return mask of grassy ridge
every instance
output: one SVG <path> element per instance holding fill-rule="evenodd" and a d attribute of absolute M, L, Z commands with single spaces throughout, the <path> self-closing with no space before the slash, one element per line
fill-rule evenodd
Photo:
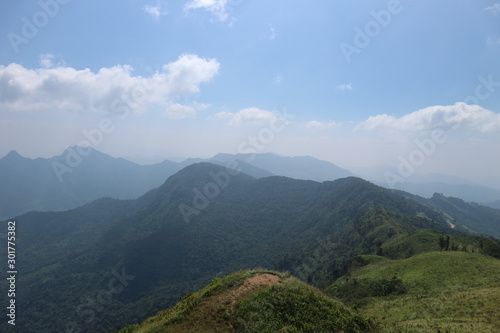
<path fill-rule="evenodd" d="M 365 318 L 340 302 L 329 297 L 303 282 L 287 274 L 261 270 L 243 270 L 213 281 L 209 285 L 178 302 L 173 308 L 160 312 L 139 325 L 135 325 L 122 329 L 119 333 L 144 333 L 225 332 L 341 332 L 378 332 L 375 323 L 371 320 Z M 253 286 L 247 283 L 254 277 L 277 276 L 275 283 L 267 285 Z M 245 292 L 240 292 L 243 285 Z"/>
<path fill-rule="evenodd" d="M 396 235 L 381 245 L 380 252 L 383 256 L 393 259 L 404 259 L 419 254 L 427 252 L 440 251 L 439 240 L 441 238 L 445 239 L 449 236 L 449 249 L 455 248 L 459 251 L 482 253 L 484 252 L 480 243 L 484 243 L 484 239 L 477 237 L 463 236 L 456 234 L 443 234 L 442 232 L 430 229 L 423 229 L 407 234 L 401 233 Z"/>
<path fill-rule="evenodd" d="M 500 266 L 500 260 L 476 253 L 458 252 L 428 252 L 406 259 L 394 260 L 373 256 L 363 256 L 367 265 L 353 269 L 350 274 L 338 280 L 328 288 L 327 293 L 340 297 L 350 304 L 358 308 L 361 313 L 375 318 L 385 326 L 387 332 L 448 332 L 500 332 L 500 326 Z M 374 296 L 374 287 L 393 286 L 386 289 L 387 294 Z"/>
<path fill-rule="evenodd" d="M 237 302 L 235 314 L 239 321 L 238 332 L 308 332 L 312 333 L 321 332 L 376 332 L 375 324 L 360 315 L 340 302 L 326 296 L 318 290 L 294 278 L 289 278 L 281 285 L 275 285 L 254 294 L 249 297 Z"/>

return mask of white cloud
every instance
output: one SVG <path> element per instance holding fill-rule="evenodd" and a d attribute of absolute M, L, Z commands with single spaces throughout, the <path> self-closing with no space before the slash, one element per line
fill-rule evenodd
<path fill-rule="evenodd" d="M 174 103 L 172 104 L 167 106 L 166 110 L 166 114 L 168 118 L 173 119 L 177 119 L 194 118 L 196 115 L 196 109 L 190 106 Z"/>
<path fill-rule="evenodd" d="M 156 20 L 157 20 L 162 16 L 167 14 L 167 12 L 162 10 L 160 4 L 158 4 L 155 6 L 147 5 L 143 7 L 143 9 L 146 13 L 150 15 Z"/>
<path fill-rule="evenodd" d="M 305 124 L 306 128 L 316 130 L 323 130 L 339 126 L 340 124 L 341 123 L 333 122 L 324 122 L 314 121 L 310 121 Z"/>
<path fill-rule="evenodd" d="M 269 34 L 268 36 L 269 40 L 273 40 L 275 39 L 277 35 L 276 36 L 276 31 L 273 25 L 270 25 L 270 29 Z"/>
<path fill-rule="evenodd" d="M 117 101 L 131 109 L 132 112 L 143 112 L 154 106 L 165 107 L 173 103 L 177 97 L 194 94 L 200 91 L 200 85 L 209 81 L 218 73 L 220 65 L 216 59 L 209 59 L 201 58 L 196 55 L 189 54 L 180 56 L 176 61 L 163 66 L 161 71 L 154 72 L 150 77 L 132 76 L 133 68 L 127 65 L 119 65 L 108 68 L 101 68 L 96 74 L 89 69 L 79 70 L 69 67 L 30 69 L 15 63 L 5 66 L 0 66 L 0 109 L 15 111 L 69 111 L 84 112 L 89 111 L 110 112 Z M 45 64 L 49 66 L 50 56 Z"/>
<path fill-rule="evenodd" d="M 44 68 L 49 68 L 53 67 L 53 61 L 55 57 L 51 54 L 47 53 L 45 54 L 41 54 L 39 57 L 40 61 L 40 65 Z"/>
<path fill-rule="evenodd" d="M 218 73 L 220 66 L 216 59 L 209 59 L 201 58 L 196 55 L 190 54 L 182 56 L 176 61 L 163 66 L 166 81 L 172 93 L 178 94 L 195 93 L 200 91 L 199 87 L 200 83 L 207 82 L 209 81 Z"/>
<path fill-rule="evenodd" d="M 215 117 L 220 118 L 225 118 L 229 119 L 229 124 L 232 126 L 239 126 L 245 123 L 252 123 L 261 125 L 266 124 L 275 119 L 279 119 L 279 117 L 273 112 L 261 109 L 254 107 L 243 109 L 236 113 L 224 112 L 220 112 L 215 115 Z"/>
<path fill-rule="evenodd" d="M 229 19 L 229 14 L 227 10 L 226 5 L 228 4 L 228 0 L 192 0 L 184 5 L 184 10 L 188 11 L 194 9 L 204 9 L 211 13 L 213 17 L 216 21 L 224 22 Z"/>
<path fill-rule="evenodd" d="M 61 58 L 49 53 L 39 54 L 39 63 L 42 68 L 47 68 L 45 69 L 56 67 L 62 67 L 66 66 L 65 60 Z"/>
<path fill-rule="evenodd" d="M 172 103 L 166 106 L 165 115 L 170 119 L 178 119 L 195 118 L 197 113 L 202 110 L 207 108 L 209 106 L 206 104 L 198 103 L 194 103 L 191 105 L 184 105 L 177 103 Z"/>
<path fill-rule="evenodd" d="M 344 91 L 352 91 L 353 87 L 352 88 L 352 83 L 347 83 L 349 84 L 342 84 L 337 86 L 337 89 Z"/>
<path fill-rule="evenodd" d="M 500 14 L 500 3 L 495 3 L 497 4 L 494 4 L 485 8 L 483 11 L 487 11 L 492 13 L 495 16 L 499 16 Z"/>
<path fill-rule="evenodd" d="M 500 130 L 500 115 L 476 105 L 469 105 L 461 102 L 448 106 L 434 106 L 425 108 L 406 115 L 400 118 L 397 118 L 386 114 L 374 116 L 369 118 L 357 126 L 357 129 L 374 130 L 381 130 L 420 131 L 431 130 L 439 128 L 444 130 L 455 129 L 461 129 L 486 133 Z"/>

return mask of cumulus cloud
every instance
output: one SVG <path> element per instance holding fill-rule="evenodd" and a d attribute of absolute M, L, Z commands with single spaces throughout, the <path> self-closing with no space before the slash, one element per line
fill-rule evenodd
<path fill-rule="evenodd" d="M 197 9 L 204 9 L 211 13 L 213 17 L 216 21 L 224 22 L 229 19 L 229 14 L 226 7 L 228 3 L 228 0 L 193 0 L 185 4 L 184 9 L 186 11 Z"/>
<path fill-rule="evenodd" d="M 182 56 L 176 61 L 163 66 L 163 75 L 171 94 L 172 93 L 178 94 L 195 93 L 200 91 L 200 83 L 208 82 L 218 73 L 220 66 L 216 59 L 207 59 L 201 58 L 196 55 L 189 54 Z"/>
<path fill-rule="evenodd" d="M 324 122 L 314 121 L 310 121 L 305 124 L 306 128 L 316 130 L 323 130 L 339 126 L 340 124 L 336 122 Z"/>
<path fill-rule="evenodd" d="M 0 66 L 0 108 L 13 111 L 63 111 L 84 112 L 88 111 L 107 112 L 118 102 L 126 106 L 133 112 L 143 112 L 154 106 L 165 107 L 172 104 L 177 97 L 195 94 L 200 91 L 200 85 L 209 81 L 218 73 L 220 65 L 216 59 L 207 59 L 191 54 L 181 56 L 175 61 L 163 66 L 161 70 L 154 73 L 150 77 L 133 76 L 133 67 L 126 65 L 119 65 L 108 68 L 102 68 L 97 72 L 93 72 L 89 69 L 78 70 L 71 67 L 29 69 L 19 64 L 14 63 L 7 66 Z M 46 65 L 50 65 L 51 57 L 45 57 Z"/>
<path fill-rule="evenodd" d="M 144 6 L 143 9 L 144 11 L 156 20 L 157 20 L 162 16 L 167 14 L 167 12 L 162 10 L 160 3 L 155 6 L 149 5 Z"/>
<path fill-rule="evenodd" d="M 500 3 L 495 3 L 497 4 L 494 4 L 485 8 L 483 11 L 487 11 L 491 13 L 495 16 L 499 16 L 500 14 Z"/>
<path fill-rule="evenodd" d="M 265 110 L 254 107 L 243 109 L 236 113 L 224 112 L 219 112 L 214 116 L 218 118 L 229 119 L 229 124 L 232 126 L 239 126 L 246 123 L 260 124 L 261 125 L 266 124 L 273 120 L 278 120 L 279 118 L 276 114 L 270 111 Z"/>
<path fill-rule="evenodd" d="M 455 129 L 461 129 L 486 133 L 500 130 L 500 115 L 476 105 L 469 105 L 461 102 L 453 105 L 445 106 L 438 105 L 425 108 L 398 118 L 386 114 L 370 117 L 366 120 L 357 126 L 357 129 L 374 130 L 383 130 L 414 131 L 431 130 L 439 128 L 444 130 Z"/>
<path fill-rule="evenodd" d="M 352 91 L 353 87 L 352 88 L 352 83 L 347 83 L 349 84 L 342 84 L 337 86 L 337 89 L 344 91 Z"/>

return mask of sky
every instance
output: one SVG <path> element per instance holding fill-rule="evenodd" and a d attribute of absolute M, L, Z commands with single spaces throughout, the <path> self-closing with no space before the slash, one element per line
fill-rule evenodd
<path fill-rule="evenodd" d="M 359 168 L 388 165 L 398 170 L 393 176 L 405 178 L 412 174 L 443 173 L 485 184 L 500 184 L 500 2 L 481 0 L 403 1 L 247 0 L 106 0 L 0 1 L 0 157 L 13 150 L 29 158 L 59 156 L 68 147 L 78 145 L 89 146 L 108 154 L 141 163 L 154 163 L 165 159 L 180 160 L 190 157 L 210 157 L 218 153 L 270 152 L 290 156 L 310 155 L 347 168 Z"/>

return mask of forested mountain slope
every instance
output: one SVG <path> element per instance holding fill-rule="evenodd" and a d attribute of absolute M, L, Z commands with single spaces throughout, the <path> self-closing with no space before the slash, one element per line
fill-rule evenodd
<path fill-rule="evenodd" d="M 451 229 L 442 213 L 412 198 L 353 177 L 320 183 L 275 176 L 257 179 L 214 164 L 198 163 L 187 167 L 172 176 L 161 186 L 136 200 L 103 199 L 70 211 L 55 213 L 30 213 L 15 218 L 18 233 L 19 263 L 18 297 L 23 306 L 19 308 L 18 332 L 57 330 L 65 326 L 67 332 L 108 332 L 136 322 L 172 305 L 186 292 L 200 288 L 215 277 L 251 267 L 260 267 L 284 269 L 318 286 L 330 283 L 345 272 L 347 259 L 360 254 L 374 254 L 383 250 L 383 244 L 398 235 L 410 233 L 420 229 L 433 229 L 441 232 L 460 233 L 460 228 Z M 0 282 L 0 287 L 6 287 L 5 282 Z"/>

